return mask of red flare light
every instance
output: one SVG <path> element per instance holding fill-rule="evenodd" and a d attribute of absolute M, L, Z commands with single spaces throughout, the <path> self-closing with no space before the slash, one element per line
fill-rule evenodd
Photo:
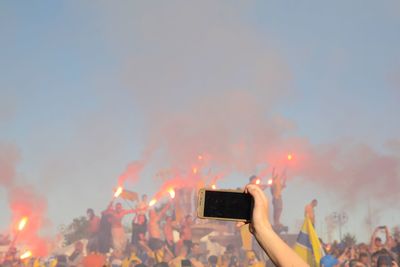
<path fill-rule="evenodd" d="M 211 187 L 214 191 L 216 188 L 217 188 L 215 184 L 212 184 Z"/>
<path fill-rule="evenodd" d="M 174 199 L 175 197 L 175 192 L 173 188 L 172 187 L 169 191 L 168 189 L 169 196 L 170 194 L 171 199 Z"/>
<path fill-rule="evenodd" d="M 256 179 L 256 180 L 255 184 L 259 185 L 261 183 L 260 179 Z"/>
<path fill-rule="evenodd" d="M 24 229 L 27 223 L 28 219 L 28 217 L 23 217 L 20 221 L 18 225 L 18 230 L 21 231 Z"/>
<path fill-rule="evenodd" d="M 115 199 L 116 198 L 120 196 L 119 195 L 122 193 L 123 189 L 121 186 L 117 188 L 114 194 Z"/>
<path fill-rule="evenodd" d="M 156 199 L 152 199 L 149 203 L 150 208 L 151 207 L 154 206 L 157 202 L 157 200 Z"/>
<path fill-rule="evenodd" d="M 29 251 L 24 252 L 21 256 L 20 254 L 20 258 L 21 260 L 26 259 L 32 256 L 32 252 L 28 250 Z"/>
<path fill-rule="evenodd" d="M 267 183 L 270 187 L 273 183 L 273 182 L 272 178 L 270 178 Z"/>
<path fill-rule="evenodd" d="M 288 154 L 287 157 L 287 158 L 289 161 L 293 159 L 293 155 L 292 154 Z"/>

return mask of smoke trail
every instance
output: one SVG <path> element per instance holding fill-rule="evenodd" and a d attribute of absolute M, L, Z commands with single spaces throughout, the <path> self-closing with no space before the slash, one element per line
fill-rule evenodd
<path fill-rule="evenodd" d="M 14 236 L 16 233 L 16 226 L 21 218 L 28 217 L 28 221 L 26 226 L 23 231 L 19 234 L 17 242 L 25 245 L 33 252 L 35 256 L 42 256 L 47 255 L 49 240 L 44 238 L 39 234 L 42 229 L 49 226 L 49 222 L 46 218 L 47 206 L 47 201 L 45 197 L 37 192 L 33 186 L 25 185 L 19 185 L 23 182 L 18 180 L 17 166 L 20 156 L 18 149 L 14 145 L 0 143 L 0 184 L 5 190 L 7 195 L 8 203 L 11 213 L 11 223 L 10 230 Z"/>

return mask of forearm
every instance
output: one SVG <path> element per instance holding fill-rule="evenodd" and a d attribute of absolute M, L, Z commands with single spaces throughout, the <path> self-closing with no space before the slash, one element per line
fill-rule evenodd
<path fill-rule="evenodd" d="M 255 236 L 258 242 L 271 259 L 277 266 L 286 267 L 290 267 L 294 266 L 298 267 L 307 266 L 309 265 L 302 260 L 284 241 L 273 231 L 271 227 L 265 226 L 260 230 L 256 231 Z"/>

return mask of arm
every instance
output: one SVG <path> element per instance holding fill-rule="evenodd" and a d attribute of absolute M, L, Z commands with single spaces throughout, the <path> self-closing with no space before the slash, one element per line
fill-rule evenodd
<path fill-rule="evenodd" d="M 374 252 L 375 248 L 375 244 L 374 244 L 376 236 L 377 236 L 378 228 L 376 228 L 373 233 L 371 237 L 370 246 L 371 253 L 372 252 Z"/>
<path fill-rule="evenodd" d="M 390 234 L 389 228 L 386 225 L 385 227 L 385 232 L 386 238 L 384 246 L 385 247 L 390 251 L 393 243 L 392 240 L 392 238 Z"/>
<path fill-rule="evenodd" d="M 263 192 L 258 186 L 250 184 L 246 186 L 245 191 L 251 194 L 254 199 L 254 205 L 252 217 L 252 221 L 250 224 L 250 229 L 260 245 L 274 263 L 275 265 L 285 267 L 294 266 L 298 267 L 309 266 L 274 232 L 268 218 L 268 201 Z"/>
<path fill-rule="evenodd" d="M 163 217 L 169 208 L 170 204 L 168 202 L 159 213 L 158 217 L 161 218 Z"/>

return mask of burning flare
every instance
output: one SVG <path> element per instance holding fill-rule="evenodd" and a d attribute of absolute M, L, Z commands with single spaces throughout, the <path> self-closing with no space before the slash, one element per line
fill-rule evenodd
<path fill-rule="evenodd" d="M 157 202 L 157 200 L 156 199 L 152 199 L 149 203 L 150 208 L 151 207 L 154 206 Z"/>
<path fill-rule="evenodd" d="M 215 184 L 212 184 L 211 187 L 213 190 L 217 190 L 215 189 L 217 188 Z"/>
<path fill-rule="evenodd" d="M 256 182 L 255 182 L 258 186 L 261 182 L 260 179 L 256 179 Z"/>
<path fill-rule="evenodd" d="M 168 189 L 169 196 L 170 194 L 171 199 L 174 199 L 175 197 L 175 192 L 173 188 L 172 187 L 169 191 Z"/>
<path fill-rule="evenodd" d="M 114 195 L 115 198 L 120 197 L 118 196 L 122 193 L 123 189 L 120 185 L 116 190 L 114 194 Z"/>
<path fill-rule="evenodd" d="M 267 183 L 270 187 L 273 183 L 273 180 L 274 179 L 270 178 Z"/>
<path fill-rule="evenodd" d="M 21 256 L 20 254 L 20 258 L 21 260 L 26 259 L 32 256 L 32 252 L 28 250 L 29 251 L 24 252 Z"/>
<path fill-rule="evenodd" d="M 289 161 L 293 159 L 293 155 L 292 154 L 288 154 L 287 157 L 287 158 Z"/>
<path fill-rule="evenodd" d="M 193 174 L 197 174 L 198 170 L 196 167 L 193 167 L 192 170 Z"/>
<path fill-rule="evenodd" d="M 202 160 L 203 158 L 203 156 L 202 155 L 198 155 L 198 160 Z"/>
<path fill-rule="evenodd" d="M 28 217 L 24 216 L 26 217 L 23 217 L 20 221 L 18 225 L 18 230 L 21 231 L 24 229 L 27 223 L 28 219 Z"/>

